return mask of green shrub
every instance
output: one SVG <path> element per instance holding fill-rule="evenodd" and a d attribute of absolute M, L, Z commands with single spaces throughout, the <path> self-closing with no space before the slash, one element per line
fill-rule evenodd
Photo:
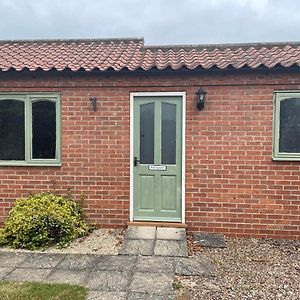
<path fill-rule="evenodd" d="M 34 250 L 56 244 L 61 247 L 67 246 L 74 238 L 80 237 L 85 235 L 90 231 L 91 227 L 83 221 L 81 207 L 75 202 L 64 197 L 48 193 L 34 194 L 25 199 L 18 199 L 15 205 L 11 210 L 6 221 L 3 228 L 0 232 L 0 244 L 10 246 L 14 248 L 20 248 Z"/>

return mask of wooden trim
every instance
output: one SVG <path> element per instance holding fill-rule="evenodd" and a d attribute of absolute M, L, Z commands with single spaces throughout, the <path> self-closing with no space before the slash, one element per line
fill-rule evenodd
<path fill-rule="evenodd" d="M 132 222 L 127 222 L 127 225 L 130 226 L 145 226 L 162 227 L 180 228 L 186 228 L 188 227 L 186 223 L 182 223 L 166 222 L 156 222 L 138 221 L 134 221 Z"/>

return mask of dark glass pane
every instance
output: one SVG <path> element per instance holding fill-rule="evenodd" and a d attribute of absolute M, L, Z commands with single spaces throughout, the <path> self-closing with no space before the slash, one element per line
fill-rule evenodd
<path fill-rule="evenodd" d="M 140 106 L 140 163 L 143 164 L 153 164 L 154 162 L 154 103 L 150 103 L 148 104 L 144 104 Z"/>
<path fill-rule="evenodd" d="M 54 159 L 56 155 L 56 108 L 54 102 L 46 101 L 40 101 L 32 103 L 32 159 Z"/>
<path fill-rule="evenodd" d="M 25 142 L 24 107 L 24 102 L 15 100 L 0 100 L 0 160 L 25 160 Z"/>
<path fill-rule="evenodd" d="M 162 159 L 161 163 L 164 164 L 176 164 L 176 105 L 174 104 L 162 103 L 162 131 L 161 136 L 162 144 L 161 153 Z"/>
<path fill-rule="evenodd" d="M 300 98 L 291 98 L 280 102 L 280 129 L 279 148 L 279 152 L 296 153 L 300 153 Z"/>

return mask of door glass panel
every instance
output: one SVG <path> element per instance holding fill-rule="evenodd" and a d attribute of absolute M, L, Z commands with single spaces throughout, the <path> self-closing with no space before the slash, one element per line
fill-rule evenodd
<path fill-rule="evenodd" d="M 149 104 L 144 104 L 140 105 L 140 163 L 143 164 L 153 164 L 154 162 L 154 103 L 147 103 Z"/>
<path fill-rule="evenodd" d="M 32 103 L 32 159 L 54 159 L 56 150 L 56 110 L 54 102 L 46 101 L 39 101 Z"/>
<path fill-rule="evenodd" d="M 295 153 L 300 153 L 300 117 L 299 119 L 300 113 L 300 98 L 291 98 L 286 100 L 285 100 L 280 103 L 280 127 L 279 150 L 280 152 Z"/>
<path fill-rule="evenodd" d="M 161 162 L 163 164 L 176 164 L 176 105 L 174 104 L 162 103 L 162 123 L 161 142 L 162 140 L 161 157 L 162 157 Z"/>
<path fill-rule="evenodd" d="M 25 160 L 25 136 L 24 113 L 24 102 L 15 100 L 1 100 L 0 103 L 0 160 Z"/>

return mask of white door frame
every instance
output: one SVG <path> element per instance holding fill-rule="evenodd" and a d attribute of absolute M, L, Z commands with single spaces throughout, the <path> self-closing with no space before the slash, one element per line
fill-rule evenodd
<path fill-rule="evenodd" d="M 130 95 L 130 221 L 133 222 L 133 200 L 134 196 L 133 181 L 133 171 L 134 173 L 133 167 L 134 145 L 133 141 L 134 137 L 134 129 L 133 125 L 134 119 L 134 97 L 142 97 L 165 96 L 178 96 L 182 97 L 182 215 L 181 222 L 185 224 L 185 133 L 186 111 L 186 92 L 131 92 Z"/>

